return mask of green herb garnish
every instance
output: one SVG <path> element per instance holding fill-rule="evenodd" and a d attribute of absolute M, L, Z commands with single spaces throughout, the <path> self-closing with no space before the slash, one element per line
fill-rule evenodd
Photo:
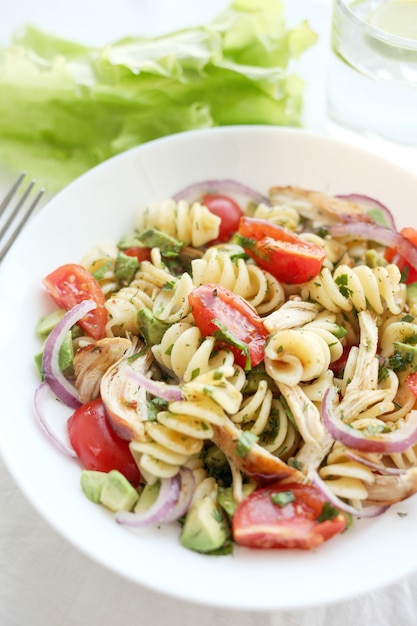
<path fill-rule="evenodd" d="M 252 447 L 259 437 L 249 431 L 243 431 L 238 440 L 236 446 L 236 454 L 242 458 L 246 457 Z"/>
<path fill-rule="evenodd" d="M 288 491 L 284 491 L 272 493 L 270 497 L 271 497 L 271 501 L 276 505 L 282 507 L 286 505 L 291 502 L 295 501 L 295 496 L 293 492 L 289 490 Z"/>

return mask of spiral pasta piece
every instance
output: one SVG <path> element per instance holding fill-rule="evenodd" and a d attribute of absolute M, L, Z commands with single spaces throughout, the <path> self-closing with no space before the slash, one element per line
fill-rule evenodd
<path fill-rule="evenodd" d="M 354 506 L 360 508 L 362 502 L 367 499 L 368 494 L 367 485 L 371 484 L 375 481 L 375 477 L 371 469 L 359 462 L 350 460 L 346 455 L 344 446 L 336 443 L 327 458 L 326 463 L 319 471 L 320 476 L 335 495 L 349 502 Z"/>
<path fill-rule="evenodd" d="M 271 412 L 272 406 L 273 396 L 272 392 L 269 388 L 266 380 L 261 380 L 255 393 L 248 396 L 243 402 L 239 411 L 232 416 L 232 421 L 238 424 L 245 424 L 252 423 L 251 432 L 258 436 L 262 433 L 266 426 Z"/>
<path fill-rule="evenodd" d="M 171 324 L 179 321 L 187 317 L 191 312 L 191 307 L 188 300 L 188 296 L 191 292 L 193 288 L 192 279 L 187 273 L 183 273 L 179 279 L 175 281 L 166 288 L 161 289 L 154 299 L 153 312 L 156 318 L 166 323 Z"/>
<path fill-rule="evenodd" d="M 218 238 L 221 219 L 209 211 L 207 207 L 197 202 L 190 204 L 184 200 L 176 201 L 172 199 L 150 204 L 144 211 L 142 211 L 138 214 L 136 222 L 136 228 L 140 231 L 152 227 L 162 231 L 175 238 L 184 244 L 190 244 L 194 247 L 198 247 Z"/>
<path fill-rule="evenodd" d="M 274 204 L 269 206 L 261 202 L 256 208 L 253 214 L 254 218 L 266 220 L 274 224 L 288 229 L 294 231 L 296 231 L 300 225 L 301 217 L 298 211 L 293 207 L 286 204 Z"/>
<path fill-rule="evenodd" d="M 285 314 L 281 315 L 287 307 L 288 302 L 278 311 L 274 315 L 278 317 L 268 319 L 266 325 L 267 329 L 278 328 L 284 328 L 272 334 L 265 351 L 265 367 L 268 374 L 277 382 L 293 385 L 320 377 L 328 370 L 330 363 L 340 358 L 343 352 L 343 346 L 340 339 L 344 334 L 343 329 L 336 322 L 336 315 L 325 312 L 318 313 L 311 302 L 311 309 L 298 309 L 298 304 L 295 300 L 292 307 L 288 307 L 293 323 L 309 320 L 299 328 L 286 328 L 287 319 Z"/>
<path fill-rule="evenodd" d="M 294 453 L 299 442 L 299 435 L 295 427 L 289 420 L 286 412 L 281 402 L 273 397 L 272 392 L 269 388 L 267 381 L 261 379 L 257 390 L 243 400 L 240 410 L 231 417 L 232 421 L 259 437 L 258 443 L 267 450 L 285 460 Z"/>
<path fill-rule="evenodd" d="M 80 262 L 96 279 L 105 295 L 112 293 L 117 288 L 118 282 L 115 273 L 116 260 L 118 253 L 117 246 L 112 242 L 103 242 L 103 243 L 89 250 Z"/>
<path fill-rule="evenodd" d="M 346 250 L 346 246 L 337 240 L 327 237 L 323 237 L 311 232 L 303 232 L 298 235 L 301 239 L 324 249 L 326 253 L 326 256 L 322 266 L 333 270 L 335 265 L 342 257 Z"/>
<path fill-rule="evenodd" d="M 137 316 L 140 309 L 144 308 L 152 309 L 153 303 L 151 298 L 145 293 L 135 286 L 128 286 L 113 294 L 104 304 L 109 314 L 109 319 L 106 325 L 106 334 L 108 337 L 121 336 L 128 334 L 139 335 L 139 329 Z"/>
<path fill-rule="evenodd" d="M 417 342 L 417 324 L 399 319 L 395 317 L 386 321 L 381 328 L 380 335 L 380 352 L 383 357 L 388 357 L 393 355 L 395 348 L 395 344 L 400 343 L 413 343 Z"/>
<path fill-rule="evenodd" d="M 366 310 L 368 306 L 378 314 L 382 314 L 387 309 L 394 314 L 400 313 L 405 303 L 405 286 L 401 281 L 401 275 L 397 265 L 390 265 L 383 267 L 370 268 L 364 264 L 351 268 L 346 265 L 339 265 L 333 273 L 327 268 L 323 268 L 318 276 L 303 285 L 301 292 L 303 298 L 308 298 L 320 304 L 329 311 L 334 312 L 355 310 L 360 311 Z"/>
<path fill-rule="evenodd" d="M 168 410 L 157 413 L 156 422 L 145 422 L 146 438 L 142 441 L 131 441 L 130 448 L 139 468 L 148 482 L 154 483 L 158 478 L 166 478 L 174 476 L 182 465 L 184 465 L 201 450 L 204 440 L 211 440 L 214 434 L 213 425 L 222 425 L 227 418 L 222 406 L 233 412 L 240 405 L 241 395 L 227 380 L 227 376 L 233 375 L 233 367 L 226 366 L 199 376 L 183 387 L 184 400 L 169 402 Z"/>
<path fill-rule="evenodd" d="M 142 261 L 133 281 L 135 285 L 137 284 L 141 284 L 143 288 L 150 297 L 155 298 L 161 289 L 175 282 L 175 278 L 168 270 L 161 266 L 156 265 L 150 261 Z"/>
<path fill-rule="evenodd" d="M 341 357 L 343 352 L 343 345 L 341 340 L 344 336 L 344 329 L 336 323 L 336 316 L 326 312 L 322 312 L 317 315 L 315 319 L 307 323 L 303 326 L 303 330 L 315 333 L 324 339 L 330 351 L 330 362 L 335 361 Z"/>
<path fill-rule="evenodd" d="M 208 249 L 202 258 L 193 260 L 191 264 L 193 282 L 196 287 L 209 283 L 215 283 L 227 288 L 245 299 L 256 309 L 259 314 L 266 314 L 275 309 L 284 301 L 284 291 L 279 281 L 270 274 L 252 263 L 247 263 L 243 258 L 232 259 L 228 251 L 220 248 L 213 247 Z"/>
<path fill-rule="evenodd" d="M 225 350 L 214 353 L 215 340 L 213 336 L 204 339 L 199 329 L 195 325 L 185 322 L 179 322 L 172 325 L 164 334 L 160 343 L 151 347 L 152 351 L 157 362 L 176 376 L 180 381 L 189 382 L 195 377 L 224 365 L 233 365 L 234 360 L 232 352 Z"/>
<path fill-rule="evenodd" d="M 270 377 L 277 382 L 296 387 L 301 381 L 309 381 L 320 376 L 328 369 L 331 359 L 330 349 L 325 339 L 319 334 L 302 328 L 279 331 L 272 335 L 265 349 L 265 368 Z"/>

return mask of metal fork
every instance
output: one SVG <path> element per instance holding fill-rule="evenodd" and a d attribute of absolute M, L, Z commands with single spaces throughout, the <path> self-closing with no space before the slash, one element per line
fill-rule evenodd
<path fill-rule="evenodd" d="M 36 183 L 36 180 L 31 180 L 29 184 L 19 199 L 15 197 L 27 173 L 22 171 L 0 204 L 0 261 L 4 258 L 38 204 L 46 189 L 41 188 L 31 202 L 27 201 L 32 190 Z M 15 198 L 16 201 L 15 206 L 11 206 Z"/>

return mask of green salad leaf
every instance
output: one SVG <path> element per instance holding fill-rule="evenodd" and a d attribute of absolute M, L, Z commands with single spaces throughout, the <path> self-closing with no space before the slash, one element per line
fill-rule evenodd
<path fill-rule="evenodd" d="M 16 34 L 11 44 L 0 51 L 0 160 L 20 171 L 22 165 L 54 192 L 98 163 L 118 153 L 149 140 L 190 129 L 239 124 L 300 125 L 304 83 L 292 66 L 306 49 L 315 43 L 317 37 L 305 21 L 290 29 L 286 28 L 283 3 L 278 0 L 234 0 L 229 7 L 207 25 L 189 28 L 158 37 L 130 37 L 99 48 L 92 48 L 62 39 L 29 26 Z"/>

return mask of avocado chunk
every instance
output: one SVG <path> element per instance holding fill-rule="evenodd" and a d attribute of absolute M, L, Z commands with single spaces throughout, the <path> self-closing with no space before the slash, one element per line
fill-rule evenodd
<path fill-rule="evenodd" d="M 138 236 L 138 238 L 142 244 L 150 248 L 158 248 L 163 256 L 169 256 L 173 257 L 178 255 L 183 245 L 181 242 L 166 233 L 154 228 L 150 228 L 141 232 Z"/>
<path fill-rule="evenodd" d="M 65 310 L 61 309 L 57 309 L 46 315 L 40 318 L 35 328 L 37 335 L 44 338 L 48 336 L 65 314 Z"/>
<path fill-rule="evenodd" d="M 370 249 L 365 252 L 365 257 L 366 265 L 371 268 L 384 267 L 388 264 L 384 257 L 376 249 Z"/>
<path fill-rule="evenodd" d="M 183 546 L 192 550 L 205 553 L 217 550 L 223 546 L 230 536 L 230 532 L 221 509 L 215 501 L 209 496 L 205 496 L 193 503 L 186 516 L 184 524 L 180 537 L 180 541 Z"/>
<path fill-rule="evenodd" d="M 413 371 L 417 370 L 417 345 L 415 345 L 410 343 L 394 342 L 394 354 L 389 359 L 389 364 L 392 369 L 397 372 L 404 371 Z"/>
<path fill-rule="evenodd" d="M 123 252 L 119 252 L 116 260 L 114 272 L 119 284 L 124 285 L 128 285 L 132 281 L 137 270 L 139 266 L 139 263 L 136 257 L 127 255 Z"/>
<path fill-rule="evenodd" d="M 98 471 L 90 470 L 83 470 L 81 474 L 80 482 L 82 490 L 89 500 L 95 503 L 99 503 L 100 501 L 102 491 L 104 484 L 107 479 L 107 473 Z"/>
<path fill-rule="evenodd" d="M 65 336 L 61 345 L 59 352 L 58 360 L 61 371 L 65 371 L 73 365 L 74 354 L 72 338 L 72 334 L 71 331 L 68 331 Z M 41 376 L 43 375 L 42 368 L 42 364 L 44 348 L 40 352 L 35 355 L 34 359 L 37 367 Z"/>
<path fill-rule="evenodd" d="M 409 307 L 410 314 L 417 318 L 417 282 L 413 282 L 406 286 L 406 301 Z"/>
<path fill-rule="evenodd" d="M 214 444 L 206 448 L 203 455 L 205 465 L 210 476 L 214 477 L 219 485 L 226 486 L 231 484 L 232 480 L 232 476 L 229 463 L 225 454 Z"/>
<path fill-rule="evenodd" d="M 134 512 L 138 514 L 148 510 L 153 504 L 157 498 L 160 488 L 160 481 L 155 482 L 157 483 L 151 484 L 146 484 L 134 508 Z"/>
<path fill-rule="evenodd" d="M 231 518 L 232 518 L 238 505 L 236 501 L 233 496 L 233 491 L 232 487 L 219 487 L 218 492 L 218 503 L 229 516 Z M 243 498 L 247 497 L 255 488 L 255 484 L 251 483 L 246 483 L 242 486 Z"/>
<path fill-rule="evenodd" d="M 74 353 L 71 330 L 66 333 L 66 334 L 59 351 L 59 366 L 62 371 L 64 371 L 73 365 Z"/>
<path fill-rule="evenodd" d="M 139 496 L 138 492 L 124 476 L 117 470 L 111 470 L 107 475 L 101 490 L 100 499 L 101 504 L 102 504 L 114 512 L 124 510 L 131 511 L 138 500 Z"/>
<path fill-rule="evenodd" d="M 150 310 L 144 307 L 144 308 L 139 309 L 137 316 L 137 320 L 140 331 L 148 346 L 154 345 L 160 343 L 164 334 L 170 325 L 158 320 Z"/>

